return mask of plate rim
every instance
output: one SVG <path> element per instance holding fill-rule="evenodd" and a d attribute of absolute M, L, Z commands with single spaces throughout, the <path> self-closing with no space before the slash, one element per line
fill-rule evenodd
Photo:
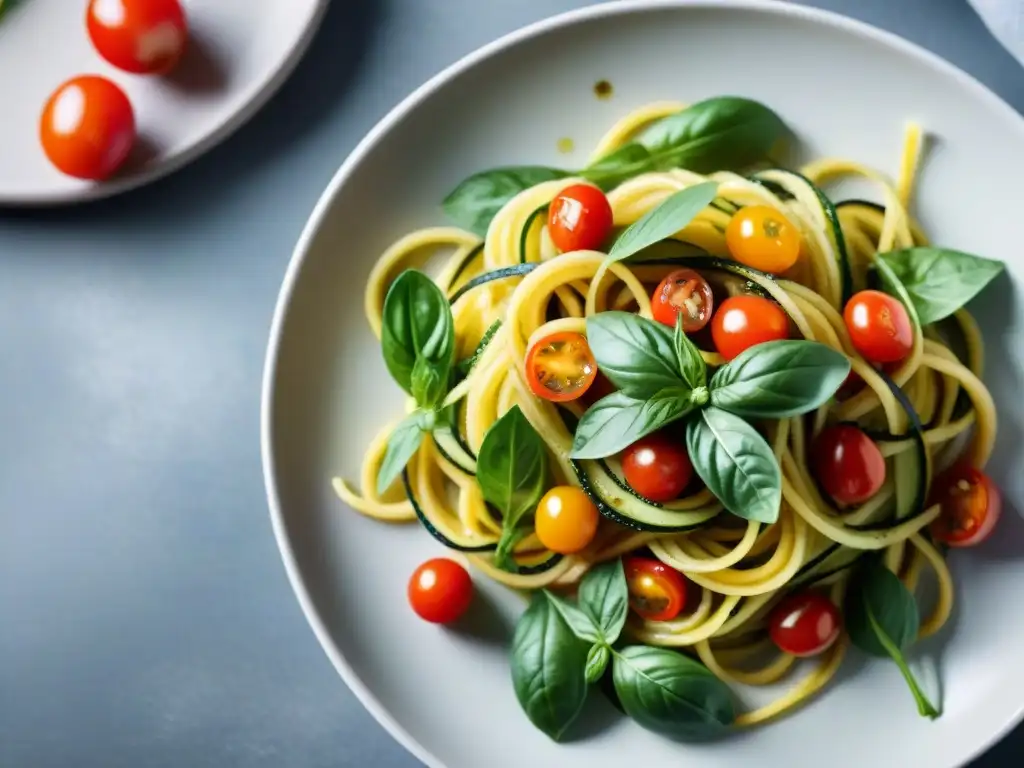
<path fill-rule="evenodd" d="M 261 462 L 273 534 L 290 584 L 308 624 L 338 674 L 360 703 L 394 740 L 428 768 L 448 767 L 408 732 L 383 705 L 336 646 L 311 599 L 289 540 L 276 479 L 272 406 L 275 398 L 277 365 L 283 329 L 297 282 L 312 245 L 340 190 L 358 166 L 391 129 L 450 80 L 498 54 L 551 31 L 587 21 L 663 9 L 727 9 L 770 13 L 784 17 L 796 17 L 829 26 L 886 46 L 911 57 L 968 90 L 1006 118 L 1024 138 L 1024 116 L 974 76 L 934 52 L 895 33 L 835 11 L 801 5 L 785 0 L 606 0 L 600 3 L 559 13 L 516 28 L 467 53 L 418 86 L 378 120 L 343 161 L 316 202 L 300 234 L 286 268 L 273 313 L 264 365 L 260 403 L 260 434 Z M 984 754 L 1024 721 L 1024 699 L 1015 713 L 982 743 L 972 746 L 956 758 L 965 765 Z"/>
<path fill-rule="evenodd" d="M 240 105 L 212 130 L 180 153 L 144 172 L 87 186 L 79 190 L 41 194 L 0 194 L 0 207 L 12 209 L 25 208 L 51 208 L 85 203 L 110 198 L 147 185 L 171 175 L 197 160 L 222 143 L 250 121 L 280 89 L 290 77 L 306 53 L 320 27 L 331 0 L 314 0 L 315 4 L 304 28 L 275 70 L 268 77 L 257 82 L 252 92 L 245 95 Z"/>

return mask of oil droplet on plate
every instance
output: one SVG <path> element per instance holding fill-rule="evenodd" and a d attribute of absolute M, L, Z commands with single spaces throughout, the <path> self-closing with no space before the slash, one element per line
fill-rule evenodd
<path fill-rule="evenodd" d="M 563 154 L 568 154 L 574 151 L 574 140 L 568 137 L 563 137 L 558 140 L 556 145 L 559 152 Z"/>
<path fill-rule="evenodd" d="M 610 99 L 613 94 L 613 86 L 608 80 L 601 80 L 594 84 L 593 88 L 595 95 L 598 98 L 604 100 Z"/>

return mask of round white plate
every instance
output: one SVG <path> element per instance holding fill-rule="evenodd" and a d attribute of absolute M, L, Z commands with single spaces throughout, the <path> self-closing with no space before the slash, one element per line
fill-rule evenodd
<path fill-rule="evenodd" d="M 177 68 L 166 77 L 143 77 L 121 72 L 100 59 L 88 38 L 85 21 L 86 0 L 4 0 L 15 4 L 0 17 L 0 130 L 0 205 L 49 205 L 101 198 L 150 182 L 190 162 L 241 126 L 282 84 L 308 45 L 329 0 L 183 0 L 190 24 L 190 47 Z M 70 77 L 87 73 L 106 75 L 123 87 L 133 103 L 140 140 L 132 156 L 114 178 L 100 184 L 61 175 L 47 160 L 38 141 L 38 123 L 44 103 L 55 88 Z"/>
<path fill-rule="evenodd" d="M 285 279 L 270 339 L 263 402 L 263 457 L 273 524 L 291 581 L 313 629 L 340 674 L 384 726 L 425 764 L 453 768 L 556 766 L 563 768 L 682 765 L 692 768 L 920 766 L 951 768 L 979 753 L 1019 720 L 1024 702 L 1024 669 L 1019 648 L 1024 626 L 1019 596 L 1024 590 L 1024 422 L 1023 317 L 1018 286 L 1024 283 L 1018 190 L 1024 175 L 1024 120 L 977 82 L 934 56 L 890 35 L 832 14 L 761 0 L 650 0 L 593 7 L 523 29 L 466 58 L 419 89 L 376 127 L 343 165 L 310 219 Z M 630 108 L 659 99 L 693 100 L 734 92 L 765 101 L 791 122 L 810 156 L 846 156 L 894 173 L 906 119 L 918 119 L 937 137 L 921 175 L 916 210 L 934 241 L 1007 261 L 1013 280 L 1003 278 L 973 307 L 987 335 L 988 383 L 1001 410 L 1001 431 L 991 471 L 1005 491 L 1008 507 L 996 538 L 979 549 L 952 556 L 960 606 L 946 633 L 914 650 L 915 661 L 937 661 L 946 712 L 936 723 L 920 718 L 893 663 L 863 660 L 854 650 L 840 678 L 806 708 L 779 722 L 712 745 L 678 745 L 613 716 L 599 694 L 593 696 L 571 743 L 556 745 L 533 728 L 519 709 L 510 681 L 505 642 L 521 602 L 483 579 L 472 631 L 448 631 L 417 621 L 405 603 L 406 580 L 418 562 L 442 550 L 416 526 L 394 527 L 362 518 L 343 507 L 330 490 L 332 474 L 356 478 L 362 451 L 373 433 L 401 412 L 403 397 L 388 375 L 362 312 L 362 291 L 372 263 L 388 244 L 414 227 L 441 222 L 440 200 L 464 176 L 487 167 L 512 163 L 576 164 L 601 132 Z M 598 102 L 591 88 L 602 77 L 614 84 L 614 99 Z M 574 157 L 559 156 L 555 142 L 568 135 L 579 149 Z M 926 662 L 921 673 L 929 686 L 937 685 Z"/>

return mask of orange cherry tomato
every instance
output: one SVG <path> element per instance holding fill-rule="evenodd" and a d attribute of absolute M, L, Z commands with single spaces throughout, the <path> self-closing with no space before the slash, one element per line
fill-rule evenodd
<path fill-rule="evenodd" d="M 86 19 L 88 33 L 98 53 L 113 66 L 133 74 L 158 74 L 167 72 L 177 64 L 184 51 L 188 35 L 186 18 L 180 0 L 89 0 Z"/>
<path fill-rule="evenodd" d="M 777 647 L 785 653 L 800 657 L 814 656 L 823 652 L 835 643 L 841 633 L 841 618 L 837 607 L 826 596 L 816 592 L 808 591 L 794 594 L 783 599 L 771 612 L 768 619 L 770 637 Z"/>
<path fill-rule="evenodd" d="M 714 298 L 712 290 L 708 282 L 692 269 L 679 269 L 666 276 L 654 291 L 651 302 L 653 318 L 663 324 L 674 327 L 677 318 L 681 313 L 683 320 L 683 330 L 687 333 L 693 333 L 705 327 L 712 317 Z"/>
<path fill-rule="evenodd" d="M 599 520 L 598 508 L 582 489 L 574 486 L 556 486 L 548 491 L 542 498 L 535 513 L 535 531 L 542 544 L 551 551 L 562 554 L 572 554 L 583 550 L 593 539 L 597 531 Z"/>
<path fill-rule="evenodd" d="M 447 558 L 435 558 L 424 563 L 415 570 L 408 584 L 408 599 L 413 610 L 423 619 L 431 623 L 446 624 L 455 621 L 465 613 L 471 603 L 473 594 L 473 584 L 468 572 L 459 564 Z"/>
<path fill-rule="evenodd" d="M 677 498 L 692 480 L 693 467 L 684 445 L 662 433 L 653 433 L 633 443 L 623 452 L 622 465 L 625 478 L 630 487 L 643 497 L 655 502 L 664 502 Z"/>
<path fill-rule="evenodd" d="M 860 429 L 851 425 L 841 424 L 824 429 L 815 443 L 814 462 L 816 477 L 826 492 L 840 505 L 851 506 L 863 503 L 876 494 L 884 483 L 886 475 L 885 459 L 877 445 Z"/>
<path fill-rule="evenodd" d="M 913 328 L 907 311 L 901 302 L 895 298 L 876 290 L 864 290 L 852 296 L 844 310 L 844 319 L 853 345 L 866 360 L 876 363 L 891 363 L 901 361 L 911 352 L 914 342 Z"/>
<path fill-rule="evenodd" d="M 554 402 L 565 402 L 580 398 L 593 383 L 597 373 L 597 365 L 585 336 L 574 332 L 558 332 L 540 339 L 527 352 L 525 364 L 526 378 L 533 393 L 539 397 Z"/>
<path fill-rule="evenodd" d="M 655 559 L 643 557 L 630 557 L 623 560 L 629 593 L 630 606 L 640 617 L 653 621 L 668 621 L 678 616 L 686 605 L 686 582 L 682 574 L 659 561 Z"/>
<path fill-rule="evenodd" d="M 609 201 L 601 190 L 588 184 L 575 184 L 565 188 L 553 199 L 549 207 L 548 232 L 555 246 L 562 252 L 582 250 L 599 250 L 604 244 L 612 230 L 613 216 Z"/>
<path fill-rule="evenodd" d="M 764 205 L 755 205 L 742 208 L 731 219 L 726 229 L 726 245 L 731 255 L 736 261 L 756 269 L 773 274 L 780 274 L 791 268 L 797 261 L 800 253 L 801 237 L 797 228 L 777 209 Z"/>
<path fill-rule="evenodd" d="M 952 547 L 970 547 L 981 543 L 991 535 L 1001 514 L 1002 502 L 1000 491 L 989 477 L 979 470 L 969 465 L 961 464 L 946 471 L 936 482 L 932 490 L 931 503 L 941 504 L 941 513 L 931 526 L 932 535 L 938 540 Z"/>
<path fill-rule="evenodd" d="M 130 153 L 136 137 L 135 120 L 132 106 L 124 92 L 115 83 L 101 76 L 85 75 L 69 80 L 59 86 L 49 98 L 42 112 L 39 128 L 41 144 L 49 160 L 63 173 L 82 179 L 104 180 L 114 173 Z"/>
<path fill-rule="evenodd" d="M 712 336 L 716 349 L 727 361 L 733 359 L 751 346 L 770 341 L 787 339 L 789 335 L 788 315 L 773 301 L 756 296 L 733 296 L 722 302 L 712 320 Z"/>

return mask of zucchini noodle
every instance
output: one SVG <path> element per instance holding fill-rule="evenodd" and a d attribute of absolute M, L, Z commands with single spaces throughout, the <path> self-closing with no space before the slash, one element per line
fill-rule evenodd
<path fill-rule="evenodd" d="M 723 171 L 705 176 L 681 169 L 643 173 L 607 191 L 615 227 L 629 226 L 676 191 L 710 180 L 718 183 L 717 200 L 674 237 L 710 257 L 729 258 L 724 232 L 732 211 L 756 203 L 784 212 L 802 236 L 798 265 L 775 280 L 756 274 L 727 290 L 754 292 L 774 300 L 790 318 L 793 338 L 812 339 L 846 355 L 864 388 L 813 413 L 768 425 L 768 438 L 782 471 L 782 502 L 778 520 L 770 525 L 730 518 L 707 489 L 661 506 L 665 513 L 690 522 L 689 530 L 633 530 L 603 517 L 596 538 L 582 553 L 561 557 L 547 551 L 532 532 L 513 551 L 520 573 L 499 569 L 492 554 L 502 528 L 471 475 L 428 437 L 406 469 L 407 499 L 399 482 L 382 495 L 376 492 L 376 478 L 394 422 L 374 437 L 366 453 L 358 489 L 337 478 L 333 484 L 342 502 L 363 515 L 393 523 L 419 520 L 481 572 L 515 590 L 573 587 L 594 564 L 644 549 L 687 576 L 699 593 L 680 617 L 660 623 L 631 616 L 625 631 L 636 640 L 692 653 L 723 681 L 761 687 L 798 675 L 779 700 L 737 718 L 746 727 L 769 721 L 803 704 L 832 679 L 850 642 L 844 634 L 823 656 L 800 662 L 766 642 L 769 613 L 782 597 L 797 587 L 824 588 L 839 605 L 856 557 L 869 550 L 884 552 L 884 563 L 913 591 L 925 570 L 934 574 L 939 596 L 919 628 L 922 637 L 936 633 L 949 618 L 955 596 L 945 559 L 924 533 L 941 508 L 927 505 L 900 520 L 893 509 L 902 492 L 897 463 L 917 450 L 926 452 L 925 489 L 953 451 L 981 468 L 990 456 L 996 433 L 995 406 L 982 380 L 983 341 L 971 316 L 963 308 L 945 323 L 916 331 L 912 351 L 889 375 L 903 393 L 898 398 L 883 376 L 854 350 L 843 316 L 845 298 L 869 284 L 869 270 L 878 253 L 927 243 L 908 211 L 925 141 L 921 127 L 909 125 L 895 183 L 876 170 L 842 159 L 818 159 L 799 172 L 767 171 L 750 178 Z M 547 233 L 546 207 L 563 188 L 581 178 L 543 182 L 514 196 L 494 217 L 484 238 L 454 227 L 435 227 L 407 234 L 384 252 L 371 272 L 365 293 L 365 312 L 372 332 L 380 337 L 384 299 L 391 282 L 402 270 L 446 252 L 435 282 L 449 296 L 460 293 L 452 305 L 459 361 L 469 358 L 487 333 L 490 338 L 467 375 L 444 400 L 454 412 L 453 434 L 475 459 L 488 429 L 509 408 L 518 406 L 548 447 L 553 483 L 581 485 L 569 455 L 574 437 L 564 415 L 581 416 L 578 403 L 557 404 L 533 396 L 523 371 L 527 350 L 535 340 L 558 331 L 586 332 L 586 318 L 608 309 L 625 309 L 651 318 L 651 287 L 688 258 L 686 249 L 666 261 L 605 263 L 605 254 L 593 250 L 559 254 Z M 884 489 L 860 508 L 841 512 L 825 500 L 808 463 L 809 443 L 826 425 L 854 421 L 876 438 L 889 469 Z M 616 150 L 651 123 L 686 106 L 675 102 L 656 102 L 626 115 L 596 144 L 595 159 Z M 881 204 L 853 201 L 825 208 L 815 187 L 849 176 L 872 183 Z M 477 277 L 523 264 L 527 267 L 467 289 Z M 924 423 L 921 437 L 914 437 L 904 398 Z M 613 478 L 622 475 L 618 463 L 612 458 L 601 464 Z M 717 352 L 702 352 L 709 366 L 723 364 Z"/>

